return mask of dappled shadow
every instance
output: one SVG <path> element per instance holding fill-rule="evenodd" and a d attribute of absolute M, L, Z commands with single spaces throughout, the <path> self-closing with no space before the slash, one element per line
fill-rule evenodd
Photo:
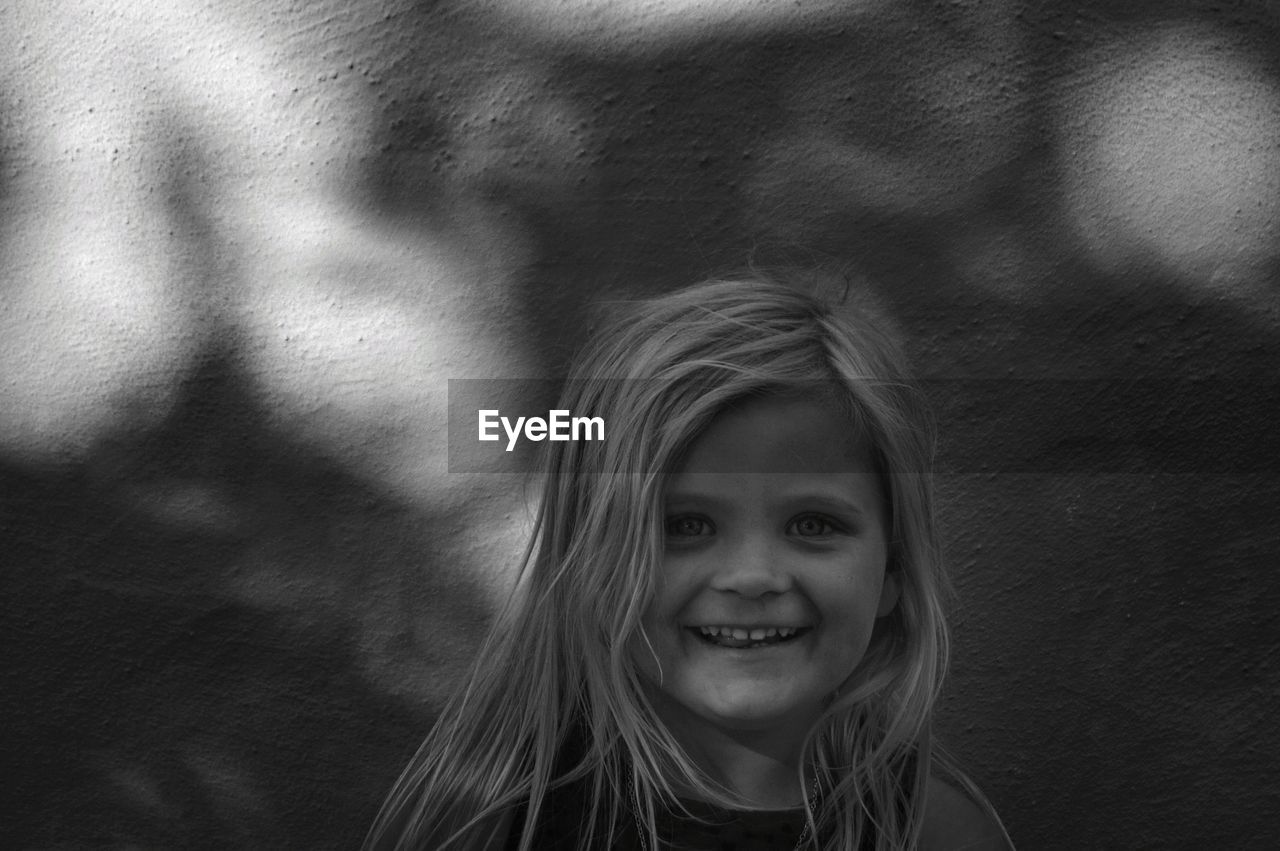
<path fill-rule="evenodd" d="M 224 358 L 210 358 L 184 386 L 181 401 L 163 427 L 96 447 L 90 464 L 47 474 L 7 467 L 3 473 L 4 595 L 12 617 L 3 652 L 8 685 L 0 699 L 11 765 L 24 765 L 24 781 L 6 786 L 4 835 L 20 847 L 40 847 L 66 839 L 148 847 L 262 847 L 266 846 L 351 847 L 362 834 L 406 750 L 455 681 L 486 620 L 489 600 L 482 582 L 444 577 L 432 565 L 442 557 L 440 523 L 266 426 L 239 374 Z"/>

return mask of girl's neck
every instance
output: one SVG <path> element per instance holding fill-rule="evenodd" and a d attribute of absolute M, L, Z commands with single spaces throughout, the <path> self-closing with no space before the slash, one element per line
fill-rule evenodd
<path fill-rule="evenodd" d="M 790 809 L 802 806 L 805 799 L 798 772 L 803 736 L 790 731 L 748 731 L 726 730 L 710 724 L 699 724 L 692 730 L 689 725 L 669 726 L 686 751 L 709 776 L 743 799 L 748 808 L 766 810 Z M 677 790 L 682 796 L 699 797 L 693 790 Z"/>

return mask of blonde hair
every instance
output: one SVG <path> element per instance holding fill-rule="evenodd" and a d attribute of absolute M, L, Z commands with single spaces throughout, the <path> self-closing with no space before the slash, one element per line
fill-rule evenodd
<path fill-rule="evenodd" d="M 654 819 L 659 803 L 674 805 L 676 787 L 731 806 L 738 801 L 699 769 L 658 719 L 632 660 L 663 549 L 663 477 L 724 406 L 745 396 L 815 392 L 835 400 L 874 454 L 888 508 L 889 568 L 901 587 L 898 603 L 878 624 L 865 656 L 805 741 L 801 788 L 814 771 L 822 792 L 805 803 L 811 832 L 829 850 L 853 851 L 869 832 L 877 849 L 914 847 L 921 827 L 932 754 L 929 723 L 949 653 L 943 605 L 948 592 L 938 553 L 931 486 L 932 427 L 898 345 L 875 317 L 857 309 L 834 307 L 793 287 L 757 278 L 712 281 L 637 304 L 598 330 L 571 375 L 559 407 L 605 418 L 616 440 L 546 443 L 543 497 L 515 593 L 496 619 L 465 688 L 455 696 L 393 789 L 366 841 L 366 848 L 478 849 L 500 847 L 508 824 L 527 851 L 549 790 L 562 784 L 583 783 L 591 802 L 583 823 L 610 835 L 590 840 L 598 847 L 627 828 L 633 815 L 647 827 L 650 848 L 658 848 Z M 582 752 L 565 764 L 566 746 L 580 737 Z M 523 804 L 528 815 L 522 825 L 509 815 Z"/>

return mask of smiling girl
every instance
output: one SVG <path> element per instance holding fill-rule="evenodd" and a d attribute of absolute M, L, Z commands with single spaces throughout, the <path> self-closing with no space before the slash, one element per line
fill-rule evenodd
<path fill-rule="evenodd" d="M 936 547 L 930 476 L 932 435 L 898 348 L 871 318 L 768 281 L 715 281 L 642 303 L 599 330 L 577 363 L 559 407 L 601 416 L 612 426 L 609 441 L 546 443 L 546 476 L 535 535 L 511 601 L 498 616 L 467 685 L 449 705 L 392 792 L 366 842 L 367 848 L 541 851 L 545 849 L 831 849 L 1005 849 L 1012 846 L 992 809 L 970 782 L 936 756 L 930 734 L 931 715 L 946 663 L 945 581 Z"/>

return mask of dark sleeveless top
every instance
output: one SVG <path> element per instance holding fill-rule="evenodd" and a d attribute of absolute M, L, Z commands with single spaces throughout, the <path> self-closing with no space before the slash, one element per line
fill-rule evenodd
<path fill-rule="evenodd" d="M 772 811 L 731 811 L 701 802 L 683 802 L 693 817 L 660 808 L 655 818 L 661 851 L 793 851 L 805 828 L 804 809 Z M 536 826 L 533 847 L 536 851 L 579 851 L 584 848 L 607 848 L 613 851 L 644 851 L 634 816 L 627 809 L 611 842 L 605 825 L 589 826 L 584 823 L 590 809 L 589 792 L 578 783 L 550 792 Z M 523 808 L 516 815 L 506 845 L 508 851 L 517 850 L 526 815 Z M 587 831 L 596 838 L 584 844 L 581 840 Z"/>
<path fill-rule="evenodd" d="M 683 802 L 690 814 L 659 808 L 655 816 L 660 847 L 649 851 L 794 851 L 807 823 L 803 808 L 772 811 L 759 810 L 741 811 L 728 810 L 703 802 Z M 590 810 L 590 794 L 585 781 L 549 790 L 535 828 L 533 851 L 579 851 L 598 848 L 613 851 L 646 851 L 645 845 L 641 843 L 635 817 L 628 808 L 624 810 L 614 835 L 611 839 L 606 824 L 589 825 L 585 824 Z M 515 814 L 504 851 L 516 851 L 527 815 L 523 804 Z M 869 851 L 875 848 L 875 836 L 870 831 L 863 836 L 860 848 Z"/>
<path fill-rule="evenodd" d="M 735 811 L 696 801 L 681 801 L 689 814 L 658 807 L 655 816 L 660 848 L 648 851 L 794 851 L 806 824 L 805 809 Z M 581 780 L 549 789 L 535 827 L 532 851 L 577 851 L 603 849 L 610 851 L 646 851 L 641 841 L 635 817 L 629 807 L 622 809 L 612 839 L 608 834 L 608 805 L 604 806 L 603 824 L 586 825 L 591 806 L 589 781 Z M 527 813 L 526 805 L 521 803 L 514 815 L 504 851 L 517 851 Z M 583 752 L 582 740 L 572 738 L 557 759 L 556 774 L 566 771 Z M 874 851 L 876 835 L 869 829 L 860 842 L 860 851 Z M 805 848 L 814 847 L 809 839 Z"/>

